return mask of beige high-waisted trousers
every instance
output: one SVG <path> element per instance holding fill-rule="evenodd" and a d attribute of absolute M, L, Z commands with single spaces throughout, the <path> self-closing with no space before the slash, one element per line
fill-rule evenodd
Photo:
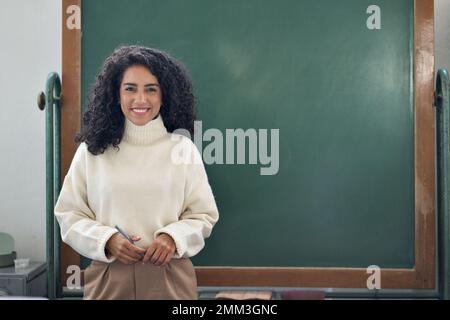
<path fill-rule="evenodd" d="M 169 264 L 163 267 L 159 267 L 149 263 L 144 264 L 141 262 L 131 265 L 126 265 L 118 261 L 109 264 L 97 261 L 93 261 L 89 267 L 84 271 L 84 299 L 89 300 L 110 300 L 117 299 L 121 300 L 136 299 L 142 300 L 147 299 L 182 299 L 191 300 L 198 299 L 197 292 L 197 281 L 194 267 L 190 259 L 172 259 Z"/>

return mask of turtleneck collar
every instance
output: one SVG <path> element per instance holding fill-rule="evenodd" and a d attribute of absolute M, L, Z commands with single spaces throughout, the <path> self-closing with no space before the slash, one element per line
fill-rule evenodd
<path fill-rule="evenodd" d="M 148 145 L 166 135 L 167 131 L 164 125 L 161 115 L 159 113 L 158 117 L 150 121 L 146 124 L 141 126 L 136 125 L 129 120 L 125 118 L 125 127 L 124 131 L 123 140 L 132 144 L 139 145 Z"/>

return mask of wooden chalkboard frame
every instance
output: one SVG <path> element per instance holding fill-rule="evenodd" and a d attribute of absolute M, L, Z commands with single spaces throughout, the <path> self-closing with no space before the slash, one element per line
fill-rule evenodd
<path fill-rule="evenodd" d="M 436 178 L 435 157 L 436 153 L 435 138 L 435 111 L 433 107 L 434 93 L 434 0 L 414 0 L 414 53 L 415 151 L 415 267 L 411 269 L 381 269 L 381 283 L 383 289 L 436 289 L 436 190 L 435 186 Z M 366 269 L 358 268 L 287 268 L 247 267 L 196 267 L 199 286 L 306 287 L 365 288 L 368 276 Z M 65 11 L 70 5 L 82 6 L 82 0 L 63 0 L 62 13 L 62 108 L 61 117 L 62 135 L 61 176 L 65 177 L 77 147 L 73 139 L 80 126 L 81 107 L 81 29 L 67 29 L 66 20 L 69 14 Z M 67 278 L 66 270 L 69 265 L 80 265 L 80 256 L 67 245 L 62 244 L 61 263 L 61 272 L 64 283 Z"/>

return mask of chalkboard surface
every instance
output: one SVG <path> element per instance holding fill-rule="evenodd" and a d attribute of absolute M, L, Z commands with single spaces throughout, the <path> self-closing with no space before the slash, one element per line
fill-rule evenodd
<path fill-rule="evenodd" d="M 221 218 L 205 248 L 193 261 L 197 266 L 366 267 L 375 263 L 383 268 L 412 268 L 414 264 L 414 137 L 413 68 L 413 0 L 293 0 L 271 1 L 261 0 L 197 1 L 97 0 L 83 2 L 82 67 L 82 96 L 85 104 L 88 91 L 104 59 L 120 44 L 140 44 L 166 50 L 185 64 L 193 77 L 203 131 L 214 127 L 224 134 L 224 164 L 206 164 L 207 171 L 220 212 Z M 269 151 L 274 149 L 270 139 L 270 129 L 279 129 L 279 169 L 274 175 L 261 175 L 261 168 L 267 167 L 258 156 L 256 165 L 249 163 L 248 152 L 244 164 L 225 164 L 226 129 L 256 129 L 258 141 L 264 141 L 259 129 L 267 129 Z M 371 29 L 373 11 L 367 10 L 372 4 L 379 7 L 379 28 Z M 203 149 L 212 142 L 203 141 Z"/>

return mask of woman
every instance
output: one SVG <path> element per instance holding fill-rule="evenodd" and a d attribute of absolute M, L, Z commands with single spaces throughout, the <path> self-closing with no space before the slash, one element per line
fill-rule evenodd
<path fill-rule="evenodd" d="M 88 107 L 83 117 L 83 129 L 76 139 L 80 143 L 65 179 L 55 209 L 55 214 L 61 228 L 62 240 L 82 255 L 94 260 L 85 272 L 84 299 L 197 299 L 197 286 L 194 268 L 189 258 L 197 254 L 204 246 L 204 239 L 209 236 L 214 225 L 218 220 L 218 211 L 202 161 L 173 161 L 173 150 L 190 150 L 196 159 L 201 157 L 191 140 L 173 132 L 179 128 L 193 133 L 195 113 L 191 79 L 181 64 L 164 52 L 140 46 L 125 46 L 117 49 L 106 60 L 98 76 L 90 97 Z M 132 239 L 127 239 L 119 232 L 116 226 L 128 233 Z"/>

